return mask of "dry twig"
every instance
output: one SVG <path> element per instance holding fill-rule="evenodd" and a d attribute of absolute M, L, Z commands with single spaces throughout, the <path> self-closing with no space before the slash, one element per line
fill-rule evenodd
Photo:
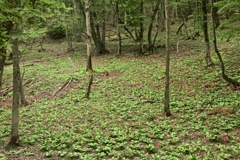
<path fill-rule="evenodd" d="M 54 92 L 52 96 L 55 97 L 57 93 L 61 91 L 64 87 L 68 87 L 72 80 L 72 78 L 69 79 L 61 86 Z"/>

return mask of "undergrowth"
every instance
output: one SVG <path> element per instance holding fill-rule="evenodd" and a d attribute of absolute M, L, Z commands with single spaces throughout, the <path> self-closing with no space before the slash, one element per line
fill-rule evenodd
<path fill-rule="evenodd" d="M 171 111 L 174 116 L 168 118 L 163 115 L 164 88 L 165 78 L 164 56 L 160 54 L 138 57 L 128 55 L 117 57 L 113 55 L 99 56 L 94 57 L 93 64 L 95 72 L 90 101 L 84 98 L 87 82 L 87 75 L 85 71 L 85 57 L 82 51 L 77 51 L 68 55 L 52 53 L 38 53 L 37 59 L 42 58 L 40 62 L 34 62 L 34 59 L 27 59 L 24 64 L 34 64 L 24 67 L 24 81 L 31 80 L 25 87 L 25 93 L 30 105 L 20 108 L 20 136 L 21 144 L 20 149 L 3 151 L 7 157 L 17 157 L 21 155 L 28 157 L 36 157 L 40 152 L 46 157 L 57 159 L 157 159 L 238 159 L 240 147 L 239 139 L 240 135 L 239 127 L 240 123 L 239 113 L 240 109 L 240 91 L 233 88 L 222 79 L 217 60 L 213 55 L 216 65 L 209 68 L 205 68 L 204 54 L 195 50 L 190 50 L 183 53 L 173 54 L 171 62 Z M 11 99 L 12 93 L 0 98 L 4 105 L 0 109 L 0 144 L 6 144 L 10 134 L 11 118 L 11 103 L 6 100 Z M 240 80 L 239 72 L 240 64 L 228 67 L 228 73 L 235 78 Z M 7 66 L 5 73 L 5 87 L 11 86 L 11 66 Z M 54 95 L 53 95 L 67 80 L 69 84 Z M 70 56 L 76 68 L 71 65 L 68 56 Z M 225 61 L 233 57 L 225 55 Z M 239 60 L 239 55 L 234 54 Z"/>

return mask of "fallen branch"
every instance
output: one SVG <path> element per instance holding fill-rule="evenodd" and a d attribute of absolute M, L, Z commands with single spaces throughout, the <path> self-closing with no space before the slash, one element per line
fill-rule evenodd
<path fill-rule="evenodd" d="M 68 87 L 72 80 L 72 78 L 69 79 L 61 86 L 54 92 L 52 96 L 55 97 L 57 93 L 61 91 L 64 87 Z"/>
<path fill-rule="evenodd" d="M 34 60 L 31 62 L 45 62 L 42 60 Z"/>
<path fill-rule="evenodd" d="M 0 94 L 1 92 L 1 95 L 5 95 L 3 94 L 8 91 L 10 88 L 11 87 L 8 87 L 6 88 L 2 90 L 1 90 Z"/>
<path fill-rule="evenodd" d="M 0 91 L 0 94 L 3 96 L 5 96 L 14 89 L 13 88 L 11 85 L 11 87 L 7 87 L 6 89 Z M 28 80 L 22 84 L 24 85 L 22 86 L 25 86 L 33 81 L 34 80 Z"/>
<path fill-rule="evenodd" d="M 32 64 L 26 64 L 21 67 L 33 66 L 34 66 L 33 62 Z"/>
<path fill-rule="evenodd" d="M 71 82 L 72 82 L 73 78 L 70 78 L 70 79 L 67 85 L 65 86 L 68 87 Z"/>

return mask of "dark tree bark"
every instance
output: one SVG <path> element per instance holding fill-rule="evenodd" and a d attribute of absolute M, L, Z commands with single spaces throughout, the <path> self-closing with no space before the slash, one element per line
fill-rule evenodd
<path fill-rule="evenodd" d="M 11 135 L 9 144 L 14 145 L 18 145 L 19 143 L 19 107 L 20 83 L 19 77 L 22 75 L 20 75 L 19 60 L 19 56 L 18 41 L 19 40 L 15 39 L 13 41 L 12 51 L 13 55 L 13 96 L 12 113 L 12 122 Z M 16 34 L 17 33 L 17 29 L 14 29 L 16 30 L 12 33 Z"/>
<path fill-rule="evenodd" d="M 144 4 L 143 0 L 141 0 L 140 5 L 140 14 L 141 16 L 140 21 L 140 25 L 139 38 L 140 44 L 139 48 L 140 46 L 139 50 L 139 54 L 144 54 L 143 43 L 143 36 L 144 32 L 144 28 L 143 24 L 144 26 L 143 20 L 144 22 L 143 18 Z"/>
<path fill-rule="evenodd" d="M 0 58 L 1 56 L 0 63 L 0 90 L 2 86 L 2 84 L 3 78 L 2 80 L 4 68 L 6 59 L 6 49 L 7 48 L 3 47 L 1 48 L 0 49 Z M 1 25 L 0 27 L 4 28 L 7 32 L 7 35 L 9 35 L 13 25 L 13 23 L 9 21 L 7 22 L 3 22 L 5 23 L 0 24 Z M 9 2 L 13 2 L 11 1 L 9 0 Z"/>
<path fill-rule="evenodd" d="M 102 12 L 102 19 L 103 17 L 102 26 L 102 41 L 101 39 L 102 43 L 102 48 L 106 49 L 105 43 L 106 45 L 105 41 L 106 35 L 106 6 L 105 2 L 106 4 L 105 0 L 102 0 L 103 9 Z"/>
<path fill-rule="evenodd" d="M 157 0 L 156 5 L 155 5 L 153 13 L 151 17 L 151 21 L 148 29 L 148 43 L 149 47 L 148 50 L 153 53 L 154 49 L 154 42 L 152 42 L 152 34 L 153 24 L 157 14 L 159 7 L 161 1 L 159 0 Z"/>
<path fill-rule="evenodd" d="M 203 25 L 202 23 L 203 29 L 205 43 L 205 47 L 206 59 L 207 66 L 211 66 L 213 64 L 210 54 L 210 45 L 208 31 L 208 27 L 207 12 L 207 0 L 202 0 L 202 11 Z"/>
<path fill-rule="evenodd" d="M 213 29 L 213 36 L 214 40 L 213 40 L 215 52 L 216 53 L 219 60 L 222 74 L 223 79 L 235 86 L 240 86 L 240 82 L 239 82 L 235 80 L 230 78 L 225 72 L 225 67 L 221 54 L 218 49 L 217 44 L 216 31 L 215 18 L 216 18 L 213 12 L 212 13 Z M 212 0 L 211 7 L 212 5 L 212 9 L 213 11 L 214 3 Z"/>
<path fill-rule="evenodd" d="M 124 25 L 123 27 L 125 30 L 130 36 L 134 41 L 137 41 L 137 38 L 134 37 L 132 33 L 128 28 L 128 27 Z M 124 24 L 124 21 L 120 18 L 118 19 L 119 23 L 120 24 Z"/>
<path fill-rule="evenodd" d="M 166 24 L 165 22 L 166 26 L 166 74 L 165 91 L 165 95 L 164 110 L 164 114 L 168 117 L 172 115 L 170 111 L 170 95 L 169 91 L 170 83 L 170 60 L 169 43 L 169 4 L 168 0 L 165 0 L 165 10 Z"/>
<path fill-rule="evenodd" d="M 119 12 L 119 1 L 117 0 L 116 3 L 116 7 L 117 21 L 117 27 L 118 41 L 118 50 L 117 54 L 120 55 L 122 54 L 122 49 L 121 45 L 122 47 L 121 42 L 121 29 L 119 21 L 120 17 Z"/>
<path fill-rule="evenodd" d="M 3 77 L 4 67 L 6 59 L 6 51 L 4 48 L 0 49 L 0 91 L 2 88 L 3 78 L 2 80 Z"/>
<path fill-rule="evenodd" d="M 215 28 L 218 28 L 220 26 L 220 22 L 218 13 L 216 12 L 218 12 L 218 8 L 215 6 L 213 6 L 212 11 L 212 13 L 214 17 Z M 218 0 L 211 0 L 214 2 L 212 3 L 218 2 Z"/>

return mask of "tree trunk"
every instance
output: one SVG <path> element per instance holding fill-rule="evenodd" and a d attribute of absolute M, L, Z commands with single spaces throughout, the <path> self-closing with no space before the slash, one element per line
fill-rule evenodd
<path fill-rule="evenodd" d="M 170 39 L 169 34 L 169 4 L 168 0 L 165 0 L 165 12 L 166 24 L 165 22 L 166 26 L 166 74 L 165 91 L 165 98 L 164 109 L 164 113 L 167 117 L 172 115 L 170 111 L 170 95 L 169 91 L 170 83 L 170 60 L 169 43 L 169 37 Z"/>
<path fill-rule="evenodd" d="M 74 50 L 73 48 L 72 41 L 72 37 L 71 39 L 72 36 L 71 31 L 69 29 L 68 24 L 66 24 L 65 33 L 66 33 L 67 47 L 67 52 L 73 51 Z"/>
<path fill-rule="evenodd" d="M 19 78 L 21 75 L 20 76 L 19 60 L 19 56 L 18 41 L 19 40 L 15 39 L 13 41 L 12 51 L 13 55 L 13 96 L 12 113 L 12 122 L 11 135 L 9 144 L 14 145 L 18 145 L 19 143 L 19 104 L 20 86 L 20 82 Z M 15 29 L 14 34 L 18 33 L 17 32 L 17 29 Z"/>
<path fill-rule="evenodd" d="M 105 44 L 105 38 L 104 41 L 104 45 L 101 37 L 100 28 L 99 24 L 95 24 L 93 20 L 93 19 L 97 19 L 97 16 L 95 12 L 90 12 L 89 10 L 90 18 L 91 16 L 90 21 L 90 25 L 91 29 L 90 29 L 92 33 L 90 34 L 92 34 L 92 38 L 93 40 L 98 54 L 102 54 L 110 52 L 106 49 Z M 82 3 L 81 2 L 80 0 L 79 2 L 79 6 L 82 12 L 83 16 L 85 19 L 86 20 L 85 8 L 84 8 Z"/>
<path fill-rule="evenodd" d="M 148 31 L 148 43 L 149 47 L 148 50 L 153 53 L 154 49 L 154 43 L 152 41 L 152 32 L 153 24 L 157 14 L 159 8 L 160 2 L 160 0 L 158 0 L 154 9 L 153 13 L 151 17 L 151 20 Z"/>
<path fill-rule="evenodd" d="M 139 50 L 139 54 L 144 54 L 143 43 L 143 37 L 144 32 L 144 28 L 143 24 L 144 26 L 143 22 L 144 20 L 143 19 L 143 15 L 144 7 L 143 9 L 144 5 L 143 7 L 144 3 L 143 0 L 141 0 L 140 5 L 140 16 L 141 14 L 140 22 L 140 27 L 139 36 L 140 44 L 139 48 L 140 46 Z"/>
<path fill-rule="evenodd" d="M 218 8 L 215 6 L 213 6 L 212 9 L 212 13 L 214 17 L 214 20 L 215 28 L 218 28 L 220 25 L 219 16 L 217 12 L 218 12 Z M 214 2 L 212 3 L 218 2 L 218 0 L 211 0 Z"/>
<path fill-rule="evenodd" d="M 209 66 L 213 64 L 210 54 L 210 46 L 208 32 L 208 28 L 207 13 L 207 0 L 202 0 L 202 13 L 203 23 L 202 27 L 203 25 L 204 38 L 205 42 L 205 46 L 206 60 L 207 66 Z"/>
<path fill-rule="evenodd" d="M 1 56 L 0 63 L 0 91 L 1 89 L 2 85 L 3 81 L 2 83 L 3 79 L 2 80 L 3 75 L 4 67 L 6 59 L 6 49 L 4 45 L 0 50 L 0 58 Z M 13 23 L 9 21 L 7 22 L 2 23 L 1 22 L 0 27 L 4 28 L 7 32 L 7 35 L 9 35 L 13 25 Z M 11 3 L 13 2 L 9 0 L 9 3 Z"/>
<path fill-rule="evenodd" d="M 86 94 L 85 96 L 88 100 L 90 96 L 91 87 L 93 79 L 93 71 L 92 67 L 91 50 L 91 43 L 92 39 L 91 24 L 90 11 L 90 7 L 89 0 L 85 0 L 85 4 L 86 20 L 87 37 L 87 62 L 86 69 L 89 73 L 89 81 Z"/>
<path fill-rule="evenodd" d="M 24 106 L 28 105 L 28 101 L 27 103 L 24 92 L 24 88 L 23 87 L 21 74 L 19 74 L 19 79 L 18 77 L 19 81 L 19 89 L 20 97 L 21 105 Z"/>
<path fill-rule="evenodd" d="M 165 21 L 165 10 L 164 1 L 162 1 L 159 8 L 160 8 L 160 16 L 159 16 L 161 27 L 161 31 L 164 31 L 165 29 L 165 24 L 166 26 Z"/>
<path fill-rule="evenodd" d="M 229 77 L 228 76 L 225 72 L 225 67 L 221 54 L 218 49 L 217 45 L 216 30 L 215 18 L 216 18 L 213 12 L 212 10 L 212 15 L 213 27 L 213 36 L 214 40 L 213 40 L 215 52 L 216 53 L 218 58 L 220 62 L 221 70 L 223 79 L 235 86 L 240 86 L 240 82 L 237 81 L 232 79 Z M 213 11 L 214 5 L 212 4 L 214 4 L 213 0 L 211 4 L 212 8 Z"/>
<path fill-rule="evenodd" d="M 117 21 L 117 27 L 118 41 L 118 50 L 117 54 L 120 55 L 121 55 L 121 49 L 122 51 L 121 44 L 121 30 L 119 21 L 120 17 L 119 12 L 119 1 L 117 0 L 116 3 L 116 7 Z"/>
<path fill-rule="evenodd" d="M 106 30 L 106 8 L 105 10 L 106 5 L 105 2 L 106 4 L 105 0 L 102 0 L 103 9 L 102 12 L 102 19 L 103 17 L 102 26 L 102 41 L 101 39 L 102 43 L 102 48 L 106 49 L 104 48 L 106 48 L 105 44 Z"/>
<path fill-rule="evenodd" d="M 0 62 L 0 91 L 2 88 L 3 78 L 3 74 L 4 68 L 6 57 L 6 51 L 3 47 L 0 51 L 0 59 L 1 57 Z"/>

